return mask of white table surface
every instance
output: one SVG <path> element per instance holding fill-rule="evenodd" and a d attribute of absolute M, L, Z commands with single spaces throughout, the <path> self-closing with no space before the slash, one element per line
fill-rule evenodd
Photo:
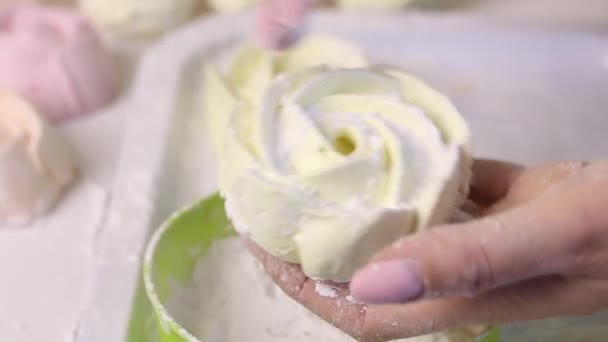
<path fill-rule="evenodd" d="M 63 129 L 77 148 L 81 166 L 82 176 L 80 182 L 72 188 L 54 214 L 42 222 L 38 227 L 16 230 L 0 230 L 0 267 L 4 275 L 0 278 L 0 329 L 2 340 L 20 342 L 38 341 L 59 342 L 71 342 L 77 327 L 83 304 L 87 299 L 92 277 L 91 268 L 95 251 L 96 229 L 103 221 L 110 188 L 112 183 L 120 150 L 124 119 L 119 112 L 109 112 L 67 124 Z M 468 7 L 456 11 L 497 20 L 515 21 L 528 24 L 540 24 L 608 32 L 608 0 L 496 0 L 476 1 L 470 0 Z M 605 64 L 608 71 L 608 50 Z"/>
<path fill-rule="evenodd" d="M 33 226 L 0 230 L 0 268 L 3 273 L 0 282 L 0 324 L 1 340 L 15 342 L 43 341 L 56 342 L 71 341 L 78 321 L 78 316 L 86 298 L 91 279 L 90 271 L 95 251 L 94 245 L 96 232 L 102 221 L 120 150 L 123 118 L 118 116 L 119 112 L 110 112 L 106 115 L 96 115 L 67 124 L 62 128 L 76 150 L 80 167 L 80 179 L 66 194 L 54 212 Z"/>

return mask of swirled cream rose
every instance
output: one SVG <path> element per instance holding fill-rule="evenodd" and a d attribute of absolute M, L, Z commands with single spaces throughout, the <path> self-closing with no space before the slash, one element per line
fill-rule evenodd
<path fill-rule="evenodd" d="M 270 253 L 286 261 L 299 263 L 308 276 L 341 282 L 349 281 L 354 271 L 367 262 L 373 254 L 400 237 L 448 219 L 465 199 L 470 177 L 469 132 L 465 122 L 448 99 L 421 81 L 396 68 L 367 66 L 350 68 L 324 66 L 286 71 L 275 78 L 253 77 L 250 73 L 259 73 L 261 68 L 250 68 L 239 87 L 232 87 L 218 76 L 208 78 L 208 102 L 216 104 L 209 116 L 214 121 L 210 128 L 218 150 L 220 191 L 225 198 L 227 212 L 238 231 L 249 236 Z"/>
<path fill-rule="evenodd" d="M 66 188 L 73 183 L 76 176 L 76 167 L 71 149 L 61 135 L 51 126 L 24 100 L 15 93 L 0 91 L 0 225 L 19 225 L 28 223 L 47 212 L 55 205 Z"/>

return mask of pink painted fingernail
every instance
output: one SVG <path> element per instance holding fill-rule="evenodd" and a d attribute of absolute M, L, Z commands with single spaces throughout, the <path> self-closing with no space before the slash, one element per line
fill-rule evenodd
<path fill-rule="evenodd" d="M 263 47 L 278 50 L 288 48 L 296 42 L 299 34 L 299 30 L 305 20 L 306 16 L 311 5 L 311 0 L 263 0 L 259 6 L 256 24 L 256 39 Z"/>
<path fill-rule="evenodd" d="M 414 300 L 420 298 L 424 291 L 421 267 L 417 261 L 406 259 L 396 259 L 370 265 L 355 274 L 350 285 L 351 294 L 357 299 L 369 304 L 381 304 L 402 303 Z"/>

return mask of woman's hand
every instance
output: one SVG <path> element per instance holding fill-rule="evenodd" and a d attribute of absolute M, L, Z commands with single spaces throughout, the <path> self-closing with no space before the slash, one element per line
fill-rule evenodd
<path fill-rule="evenodd" d="M 511 164 L 493 161 L 477 161 L 474 166 L 474 179 L 470 199 L 484 217 L 467 223 L 446 225 L 404 238 L 378 254 L 369 265 L 358 272 L 350 285 L 334 286 L 338 296 L 323 297 L 315 290 L 316 282 L 306 277 L 297 266 L 280 261 L 249 242 L 252 251 L 261 260 L 269 274 L 286 293 L 327 321 L 361 341 L 383 341 L 426 334 L 470 324 L 494 324 L 546 318 L 554 316 L 592 314 L 608 307 L 608 159 L 591 163 L 565 162 L 537 166 L 527 169 Z"/>
<path fill-rule="evenodd" d="M 304 24 L 308 11 L 314 0 L 262 0 L 258 9 L 256 21 L 256 40 L 265 48 L 276 50 L 280 50 L 288 48 L 296 42 L 299 35 L 300 28 Z"/>

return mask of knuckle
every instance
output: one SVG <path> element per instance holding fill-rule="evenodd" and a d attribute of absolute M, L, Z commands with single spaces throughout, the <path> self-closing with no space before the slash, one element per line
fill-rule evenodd
<path fill-rule="evenodd" d="M 465 295 L 474 295 L 491 287 L 494 282 L 494 270 L 491 261 L 486 241 L 482 238 L 466 244 L 466 248 L 462 248 L 459 252 L 462 256 L 462 260 L 459 261 L 462 266 L 460 283 L 462 284 L 462 289 Z"/>
<path fill-rule="evenodd" d="M 494 271 L 486 244 L 482 241 L 481 243 L 471 244 L 463 251 L 464 255 L 463 266 L 463 282 L 465 295 L 466 294 L 474 295 L 490 288 L 494 282 Z"/>
<path fill-rule="evenodd" d="M 449 295 L 473 295 L 489 288 L 494 282 L 494 271 L 488 250 L 487 241 L 482 238 L 471 240 L 467 239 L 468 234 L 461 235 L 447 228 L 445 229 L 434 229 L 428 233 L 426 248 L 432 250 L 433 257 L 438 260 L 427 275 L 427 285 L 430 297 L 439 297 Z"/>

